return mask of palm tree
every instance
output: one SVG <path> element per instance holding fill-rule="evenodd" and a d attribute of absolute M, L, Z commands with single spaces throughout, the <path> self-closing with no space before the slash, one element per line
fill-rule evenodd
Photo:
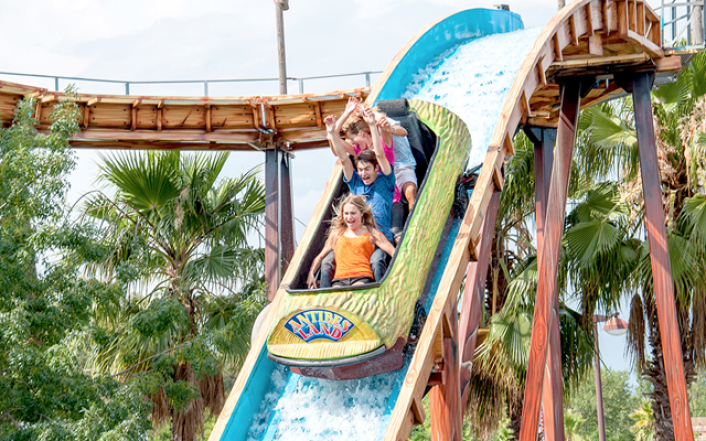
<path fill-rule="evenodd" d="M 652 411 L 652 406 L 648 400 L 643 400 L 640 407 L 633 412 L 630 416 L 636 423 L 629 429 L 634 436 L 635 441 L 652 441 L 654 438 L 654 417 Z"/>
<path fill-rule="evenodd" d="M 604 205 L 593 206 L 589 203 L 583 211 L 567 218 L 566 240 L 570 250 L 568 266 L 587 320 L 597 308 L 608 311 L 616 310 L 621 297 L 631 297 L 629 348 L 637 367 L 654 388 L 651 399 L 656 439 L 673 439 L 670 408 L 654 297 L 648 244 L 644 239 L 644 220 L 641 184 L 639 177 L 638 150 L 630 99 L 593 107 L 583 112 L 578 126 L 582 130 L 577 149 L 574 181 L 591 185 L 594 191 L 585 199 L 600 197 L 600 188 L 613 188 L 612 207 L 609 197 L 602 197 Z M 660 165 L 667 231 L 687 384 L 693 382 L 696 367 L 703 366 L 706 347 L 706 290 L 704 280 L 706 256 L 703 240 L 706 236 L 706 199 L 704 195 L 704 175 L 706 168 L 706 57 L 700 53 L 675 81 L 652 92 L 658 157 Z M 649 358 L 645 352 L 645 339 L 649 345 Z M 603 179 L 612 183 L 594 184 Z"/>
<path fill-rule="evenodd" d="M 567 441 L 584 441 L 584 437 L 580 436 L 580 429 L 583 424 L 586 420 L 582 418 L 580 413 L 572 409 L 566 409 L 564 416 L 564 424 L 566 437 Z M 649 441 L 647 440 L 640 440 L 643 441 Z"/>
<path fill-rule="evenodd" d="M 101 264 L 88 268 L 96 275 L 119 282 L 126 293 L 121 305 L 105 305 L 100 324 L 103 334 L 94 358 L 96 368 L 142 384 L 153 403 L 152 418 L 156 428 L 171 421 L 173 440 L 192 441 L 203 431 L 204 409 L 219 413 L 224 403 L 223 364 L 240 360 L 247 353 L 250 327 L 264 300 L 262 274 L 263 251 L 248 245 L 248 238 L 261 223 L 264 209 L 264 188 L 253 170 L 236 179 L 220 178 L 229 153 L 201 154 L 181 154 L 177 152 L 130 153 L 104 157 L 99 177 L 114 193 L 88 195 L 85 212 L 108 251 L 108 258 Z"/>

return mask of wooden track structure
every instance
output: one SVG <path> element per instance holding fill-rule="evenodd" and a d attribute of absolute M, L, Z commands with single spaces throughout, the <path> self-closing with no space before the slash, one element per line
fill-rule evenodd
<path fill-rule="evenodd" d="M 659 176 L 648 150 L 654 155 L 654 139 L 644 99 L 649 99 L 649 80 L 655 73 L 679 71 L 682 62 L 678 56 L 666 56 L 660 45 L 660 19 L 643 0 L 576 0 L 553 16 L 524 60 L 503 107 L 474 191 L 386 431 L 384 440 L 406 440 L 413 425 L 426 419 L 420 401 L 430 386 L 433 440 L 460 440 L 463 410 L 467 396 L 468 364 L 472 359 L 479 328 L 480 310 L 499 195 L 503 185 L 503 163 L 514 152 L 512 140 L 519 126 L 546 133 L 558 128 L 557 155 L 538 168 L 538 212 L 544 226 L 539 264 L 540 280 L 535 314 L 521 437 L 522 441 L 535 441 L 543 392 L 545 409 L 561 407 L 561 366 L 553 363 L 560 348 L 549 339 L 558 329 L 555 304 L 556 262 L 566 199 L 565 186 L 573 143 L 576 111 L 615 97 L 629 89 L 643 104 L 638 116 L 644 190 L 660 192 Z M 367 97 L 367 104 L 374 103 L 384 84 L 415 41 L 443 18 L 417 33 L 395 57 L 372 89 L 358 89 L 319 95 L 312 94 L 281 97 L 184 98 L 79 95 L 77 101 L 82 112 L 82 131 L 72 139 L 73 146 L 98 148 L 250 150 L 296 150 L 327 146 L 322 128 L 322 115 L 341 112 L 348 96 Z M 664 264 L 666 243 L 659 205 L 648 210 L 648 230 L 655 274 L 658 305 L 676 439 L 680 441 L 693 440 L 674 309 L 669 261 Z M 41 129 L 46 127 L 51 106 L 63 94 L 0 82 L 0 123 L 9 124 L 18 99 L 28 94 L 36 97 Z M 252 371 L 276 316 L 271 313 L 266 318 L 209 440 L 218 441 Z M 291 262 L 299 261 L 329 201 L 322 196 Z M 563 420 L 554 412 L 545 412 L 547 435 L 552 441 L 563 441 Z M 283 290 L 295 275 L 289 270 L 273 288 L 278 291 L 270 311 L 277 309 Z M 341 178 L 341 167 L 335 166 L 323 195 Z M 466 282 L 459 318 L 456 298 L 465 277 Z M 538 153 L 553 146 L 544 136 L 536 144 Z M 268 219 L 277 219 L 277 202 L 273 212 Z"/>
<path fill-rule="evenodd" d="M 286 151 L 328 147 L 323 119 L 327 114 L 341 114 L 349 97 L 366 98 L 370 88 L 359 88 L 325 93 L 277 96 L 219 97 L 170 97 L 78 94 L 74 99 L 80 113 L 80 130 L 71 140 L 72 146 L 79 148 L 213 150 L 256 151 L 271 150 L 278 147 Z M 11 123 L 18 101 L 27 95 L 36 98 L 36 117 L 39 121 L 39 130 L 46 130 L 51 122 L 50 115 L 55 104 L 66 97 L 65 93 L 0 81 L 0 124 L 7 125 Z"/>

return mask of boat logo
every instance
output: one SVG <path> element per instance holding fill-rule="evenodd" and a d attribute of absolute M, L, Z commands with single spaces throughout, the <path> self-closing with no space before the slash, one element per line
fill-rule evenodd
<path fill-rule="evenodd" d="M 315 340 L 323 339 L 337 342 L 347 334 L 355 325 L 348 319 L 342 315 L 336 312 L 323 309 L 313 309 L 299 312 L 291 317 L 284 325 L 287 330 L 304 341 L 308 343 Z"/>

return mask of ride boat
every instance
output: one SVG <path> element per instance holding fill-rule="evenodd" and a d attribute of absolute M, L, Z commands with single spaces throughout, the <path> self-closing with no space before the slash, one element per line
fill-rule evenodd
<path fill-rule="evenodd" d="M 470 147 L 470 133 L 462 120 L 446 108 L 425 101 L 397 99 L 377 102 L 377 106 L 390 117 L 398 121 L 406 130 L 417 164 L 416 170 L 419 186 L 417 201 L 407 218 L 404 231 L 383 279 L 375 283 L 343 288 L 308 289 L 306 285 L 307 274 L 313 260 L 323 247 L 328 226 L 333 216 L 333 205 L 349 191 L 340 175 L 331 180 L 324 191 L 329 209 L 322 211 L 314 238 L 298 263 L 296 272 L 276 312 L 277 316 L 267 338 L 268 359 L 289 366 L 292 371 L 307 376 L 338 380 L 360 378 L 393 371 L 403 367 L 405 353 L 411 351 L 426 314 L 422 305 L 429 288 L 428 276 L 438 256 L 437 248 L 454 213 L 463 215 L 465 208 L 453 210 L 458 176 L 466 169 Z"/>

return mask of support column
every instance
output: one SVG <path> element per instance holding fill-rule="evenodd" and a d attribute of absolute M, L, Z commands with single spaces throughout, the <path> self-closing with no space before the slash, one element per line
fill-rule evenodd
<path fill-rule="evenodd" d="M 281 272 L 283 276 L 286 272 L 293 256 L 295 250 L 294 241 L 293 209 L 292 202 L 291 179 L 291 156 L 286 152 L 282 152 L 282 157 L 280 161 L 280 232 L 281 254 L 282 267 Z"/>
<path fill-rule="evenodd" d="M 468 263 L 466 283 L 462 298 L 460 317 L 459 337 L 461 402 L 461 409 L 465 408 L 469 395 L 470 367 L 469 363 L 473 360 L 479 326 L 483 311 L 484 297 L 485 288 L 496 221 L 500 198 L 500 192 L 495 192 L 491 197 L 482 228 L 481 240 L 477 247 L 478 261 Z"/>
<path fill-rule="evenodd" d="M 688 402 L 679 331 L 678 327 L 670 260 L 668 251 L 660 174 L 656 150 L 650 93 L 653 82 L 653 73 L 639 73 L 632 77 L 631 81 L 640 158 L 640 165 L 646 216 L 646 226 L 649 243 L 655 295 L 668 389 L 675 436 L 676 441 L 690 441 L 694 439 Z"/>
<path fill-rule="evenodd" d="M 279 159 L 280 153 L 276 148 L 265 152 L 266 156 L 265 167 L 265 188 L 266 192 L 265 199 L 265 279 L 268 286 L 267 297 L 271 302 L 274 298 L 278 288 L 280 279 L 279 230 Z"/>
<path fill-rule="evenodd" d="M 558 127 L 556 155 L 552 170 L 544 229 L 543 251 L 538 256 L 538 284 L 528 365 L 520 437 L 520 441 L 536 441 L 547 357 L 547 350 L 555 314 L 555 298 L 557 279 L 558 261 L 564 224 L 569 177 L 579 111 L 582 85 L 581 79 L 576 79 L 560 85 L 562 101 Z"/>
<path fill-rule="evenodd" d="M 455 301 L 450 306 L 450 313 L 445 320 L 449 326 L 442 325 L 438 332 L 444 332 L 443 347 L 443 357 L 442 384 L 433 387 L 429 393 L 430 399 L 431 437 L 432 441 L 462 441 L 462 426 L 463 414 L 460 397 L 460 380 L 458 366 L 459 353 L 457 343 L 458 332 L 457 305 Z"/>
<path fill-rule="evenodd" d="M 556 284 L 552 296 L 554 304 L 552 311 L 552 322 L 542 396 L 542 404 L 544 415 L 545 438 L 551 441 L 564 441 L 563 380 L 561 362 L 561 339 L 558 313 L 559 309 L 558 294 L 558 288 Z M 554 155 L 554 142 L 556 138 L 556 129 L 526 128 L 525 130 L 534 145 L 535 194 L 536 206 L 537 242 L 537 258 L 544 253 L 544 231 L 546 216 L 546 212 Z"/>

